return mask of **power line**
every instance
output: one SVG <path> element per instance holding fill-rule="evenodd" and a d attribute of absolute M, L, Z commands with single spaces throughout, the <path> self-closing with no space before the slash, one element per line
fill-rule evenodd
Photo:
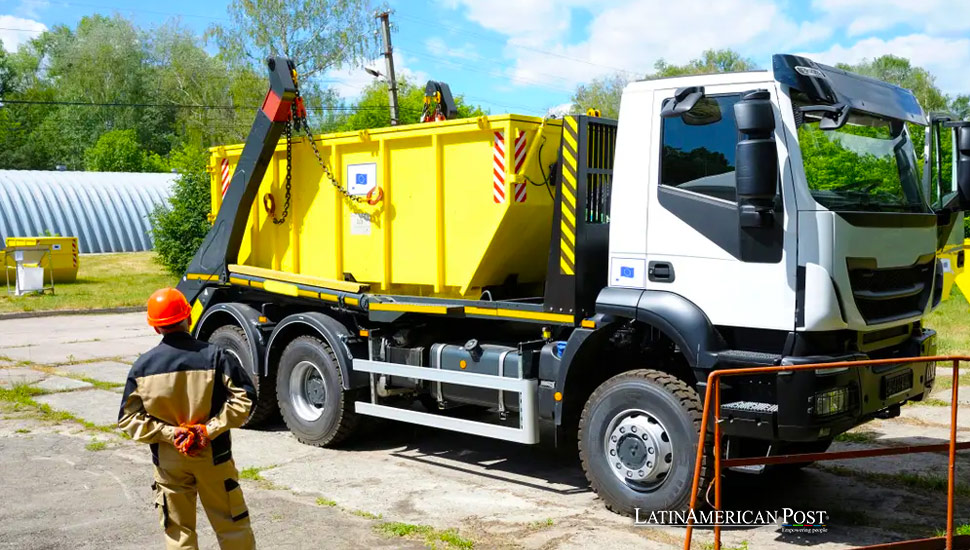
<path fill-rule="evenodd" d="M 45 32 L 49 29 L 24 29 L 16 28 L 0 27 L 0 30 L 18 32 L 22 32 L 41 33 Z"/>
<path fill-rule="evenodd" d="M 414 56 L 434 60 L 435 62 L 462 68 L 469 71 L 481 73 L 490 76 L 498 78 L 503 78 L 512 81 L 571 94 L 574 90 L 562 87 L 549 85 L 548 83 L 532 80 L 519 76 L 504 74 L 503 71 L 483 69 L 449 59 L 444 59 L 434 56 L 416 52 L 410 49 L 406 50 L 398 47 L 398 51 Z"/>
<path fill-rule="evenodd" d="M 257 110 L 257 107 L 251 106 L 216 105 L 188 104 L 149 103 L 91 102 L 46 100 L 28 100 L 6 99 L 0 98 L 1 105 L 72 106 L 107 107 L 136 108 L 164 108 L 220 110 L 228 111 L 245 110 Z M 307 107 L 307 111 L 345 111 L 388 110 L 388 105 L 378 105 L 376 106 L 343 106 Z"/>
<path fill-rule="evenodd" d="M 500 72 L 505 69 L 505 65 L 497 60 L 476 54 L 474 57 L 450 56 L 446 54 L 440 55 L 435 54 L 427 44 L 422 44 L 422 48 L 437 62 L 446 62 L 461 63 L 455 59 L 466 59 L 471 62 L 488 64 L 498 67 Z M 561 75 L 532 71 L 537 76 L 545 79 L 556 81 L 564 85 L 570 85 L 572 80 Z M 414 56 L 414 50 L 410 50 L 410 46 L 414 46 L 413 42 L 407 41 L 405 45 Z M 511 77 L 513 78 L 522 79 L 522 77 Z M 506 75 L 503 71 L 501 74 Z"/>
<path fill-rule="evenodd" d="M 434 26 L 450 29 L 459 32 L 463 35 L 473 36 L 496 43 L 519 49 L 532 51 L 544 55 L 560 58 L 593 66 L 631 74 L 642 77 L 643 71 L 636 71 L 593 62 L 588 60 L 523 45 L 508 42 L 507 40 L 498 39 L 488 35 L 466 30 L 468 29 L 449 24 L 434 20 Z M 428 18 L 408 15 L 397 10 L 396 16 L 424 24 L 432 23 Z"/>
<path fill-rule="evenodd" d="M 128 11 L 177 17 L 199 18 L 212 20 L 229 21 L 229 18 L 195 14 L 186 14 L 174 12 L 169 12 L 138 8 L 103 5 L 68 1 L 68 2 L 57 0 L 57 6 L 67 6 L 84 7 L 109 10 L 124 12 Z"/>

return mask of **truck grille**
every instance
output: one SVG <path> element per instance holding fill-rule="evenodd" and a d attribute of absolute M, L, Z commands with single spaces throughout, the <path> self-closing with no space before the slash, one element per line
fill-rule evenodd
<path fill-rule="evenodd" d="M 847 258 L 848 272 L 854 300 L 857 307 L 867 324 L 872 325 L 911 318 L 922 314 L 932 293 L 933 283 L 933 258 L 906 267 L 896 268 L 876 269 L 871 259 Z"/>

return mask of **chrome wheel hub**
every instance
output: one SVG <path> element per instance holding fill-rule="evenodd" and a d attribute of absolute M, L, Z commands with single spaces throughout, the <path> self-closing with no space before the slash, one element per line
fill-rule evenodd
<path fill-rule="evenodd" d="M 668 434 L 665 428 L 655 417 L 643 410 L 628 410 L 620 413 L 611 421 L 607 430 L 604 446 L 607 462 L 615 475 L 633 489 L 640 491 L 649 491 L 655 489 L 664 482 L 672 464 L 673 448 Z"/>
<path fill-rule="evenodd" d="M 308 421 L 314 421 L 320 418 L 326 403 L 327 386 L 320 367 L 309 361 L 300 361 L 291 372 L 289 383 L 289 391 L 292 405 L 295 413 L 302 419 Z"/>

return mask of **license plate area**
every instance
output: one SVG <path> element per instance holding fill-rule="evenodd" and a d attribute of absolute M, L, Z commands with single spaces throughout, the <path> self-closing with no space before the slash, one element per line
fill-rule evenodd
<path fill-rule="evenodd" d="M 880 396 L 884 400 L 912 389 L 913 385 L 913 373 L 911 369 L 907 369 L 904 371 L 884 376 L 881 380 Z"/>

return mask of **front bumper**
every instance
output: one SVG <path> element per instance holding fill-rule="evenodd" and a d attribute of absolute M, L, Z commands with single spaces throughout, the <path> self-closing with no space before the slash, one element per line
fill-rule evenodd
<path fill-rule="evenodd" d="M 935 376 L 935 363 L 917 361 L 896 365 L 852 367 L 807 371 L 789 371 L 755 376 L 722 378 L 721 428 L 724 435 L 772 441 L 806 442 L 829 439 L 880 414 L 887 414 L 906 401 L 923 399 L 931 393 Z M 928 357 L 936 354 L 936 335 L 933 330 L 924 329 L 891 351 L 893 357 Z M 811 356 L 782 358 L 782 365 L 808 364 L 871 359 L 867 354 L 857 353 L 843 356 Z M 846 403 L 843 409 L 826 414 L 816 408 L 821 402 L 816 396 L 831 391 Z"/>

